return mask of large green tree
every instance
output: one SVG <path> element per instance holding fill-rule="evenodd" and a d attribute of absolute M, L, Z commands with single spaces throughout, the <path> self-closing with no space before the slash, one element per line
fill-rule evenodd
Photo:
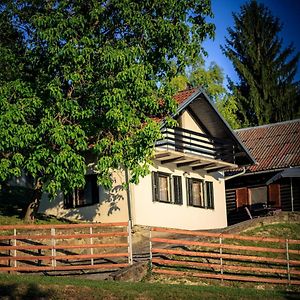
<path fill-rule="evenodd" d="M 233 13 L 234 22 L 234 26 L 228 29 L 228 37 L 225 45 L 223 49 L 224 54 L 231 60 L 239 78 L 238 83 L 230 82 L 230 86 L 236 97 L 239 109 L 239 116 L 244 126 L 253 125 L 259 125 L 287 120 L 295 118 L 299 112 L 299 82 L 295 82 L 294 78 L 297 70 L 297 65 L 299 58 L 299 53 L 293 55 L 294 51 L 293 44 L 283 49 L 283 41 L 279 36 L 282 26 L 278 18 L 274 17 L 268 8 L 254 0 L 242 5 L 239 13 Z"/>
<path fill-rule="evenodd" d="M 4 80 L 6 75 L 2 73 L 0 87 L 0 181 L 20 175 L 22 171 L 34 178 L 35 195 L 33 201 L 38 206 L 42 192 L 47 192 L 52 198 L 60 191 L 67 193 L 84 185 L 87 165 L 91 163 L 98 174 L 98 183 L 110 188 L 112 183 L 111 172 L 122 166 L 130 170 L 133 183 L 148 172 L 148 163 L 153 152 L 153 146 L 160 134 L 160 128 L 154 117 L 169 117 L 176 108 L 169 83 L 170 79 L 192 62 L 202 51 L 201 42 L 208 36 L 213 36 L 214 25 L 206 22 L 206 17 L 211 15 L 210 0 L 154 0 L 150 1 L 116 0 L 103 1 L 95 0 L 5 0 L 0 7 L 1 17 L 10 19 L 8 25 L 15 35 L 14 43 L 6 43 L 10 50 L 8 55 L 13 61 L 18 54 L 20 34 L 24 51 L 18 65 L 18 76 Z"/>

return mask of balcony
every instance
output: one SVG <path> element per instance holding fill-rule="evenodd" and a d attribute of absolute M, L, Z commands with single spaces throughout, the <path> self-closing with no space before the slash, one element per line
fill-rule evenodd
<path fill-rule="evenodd" d="M 193 168 L 193 170 L 200 169 L 204 169 L 210 172 L 237 167 L 235 164 L 235 156 L 234 145 L 228 141 L 216 138 L 213 138 L 205 134 L 196 132 L 178 127 L 174 128 L 168 128 L 164 127 L 162 130 L 162 138 L 156 142 L 156 160 L 159 160 L 162 164 L 169 163 L 177 163 L 177 167 L 189 166 Z"/>

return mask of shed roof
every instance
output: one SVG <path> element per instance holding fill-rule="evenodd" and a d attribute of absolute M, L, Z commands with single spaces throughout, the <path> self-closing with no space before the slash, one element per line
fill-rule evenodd
<path fill-rule="evenodd" d="M 257 172 L 270 170 L 283 169 L 283 168 L 300 166 L 300 119 L 278 123 L 242 129 L 236 130 L 236 132 L 240 139 L 248 149 L 257 162 L 258 164 L 249 167 L 248 172 Z"/>

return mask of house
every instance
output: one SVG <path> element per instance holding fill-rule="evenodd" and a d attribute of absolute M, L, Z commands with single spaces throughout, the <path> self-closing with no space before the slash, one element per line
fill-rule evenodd
<path fill-rule="evenodd" d="M 74 218 L 99 222 L 115 222 L 131 220 L 136 225 L 169 227 L 187 229 L 206 229 L 227 227 L 224 174 L 224 170 L 232 169 L 243 166 L 253 164 L 254 160 L 235 134 L 221 116 L 203 91 L 197 88 L 178 93 L 175 97 L 178 104 L 178 110 L 174 117 L 178 123 L 178 128 L 166 128 L 162 120 L 161 125 L 162 139 L 156 142 L 153 163 L 150 167 L 151 174 L 141 179 L 138 185 L 130 184 L 128 189 L 123 189 L 122 183 L 128 179 L 128 173 L 122 169 L 114 173 L 114 185 L 112 191 L 106 191 L 96 183 L 96 175 L 90 171 L 86 178 L 86 185 L 84 189 L 75 191 L 71 196 L 64 199 L 62 196 L 51 202 L 45 199 L 41 202 L 40 211 L 60 217 Z"/>
<path fill-rule="evenodd" d="M 226 198 L 229 223 L 234 223 L 234 219 L 235 213 L 239 212 L 243 213 L 243 208 L 260 207 L 262 208 L 261 204 L 272 209 L 276 208 L 285 211 L 300 211 L 300 205 L 300 118 L 296 120 L 236 130 L 237 135 L 253 156 L 257 163 L 247 168 L 246 172 L 240 175 L 241 170 L 234 170 L 226 173 L 227 176 L 234 175 L 226 181 Z"/>

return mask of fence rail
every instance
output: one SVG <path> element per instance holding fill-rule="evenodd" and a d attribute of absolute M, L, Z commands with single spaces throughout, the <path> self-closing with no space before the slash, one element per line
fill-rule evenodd
<path fill-rule="evenodd" d="M 16 271 L 21 272 L 58 271 L 116 269 L 128 266 L 132 263 L 131 228 L 130 222 L 120 222 L 116 223 L 51 225 L 20 225 L 14 226 L 10 225 L 0 226 L 0 271 L 5 272 L 9 272 Z"/>
<path fill-rule="evenodd" d="M 233 234 L 224 234 L 207 232 L 160 228 L 155 227 L 150 230 L 150 253 L 152 272 L 159 274 L 183 276 L 191 276 L 210 279 L 230 280 L 256 282 L 279 284 L 287 284 L 300 285 L 300 240 L 263 237 L 252 237 Z M 168 238 L 157 237 L 155 234 L 165 234 L 169 234 Z"/>

